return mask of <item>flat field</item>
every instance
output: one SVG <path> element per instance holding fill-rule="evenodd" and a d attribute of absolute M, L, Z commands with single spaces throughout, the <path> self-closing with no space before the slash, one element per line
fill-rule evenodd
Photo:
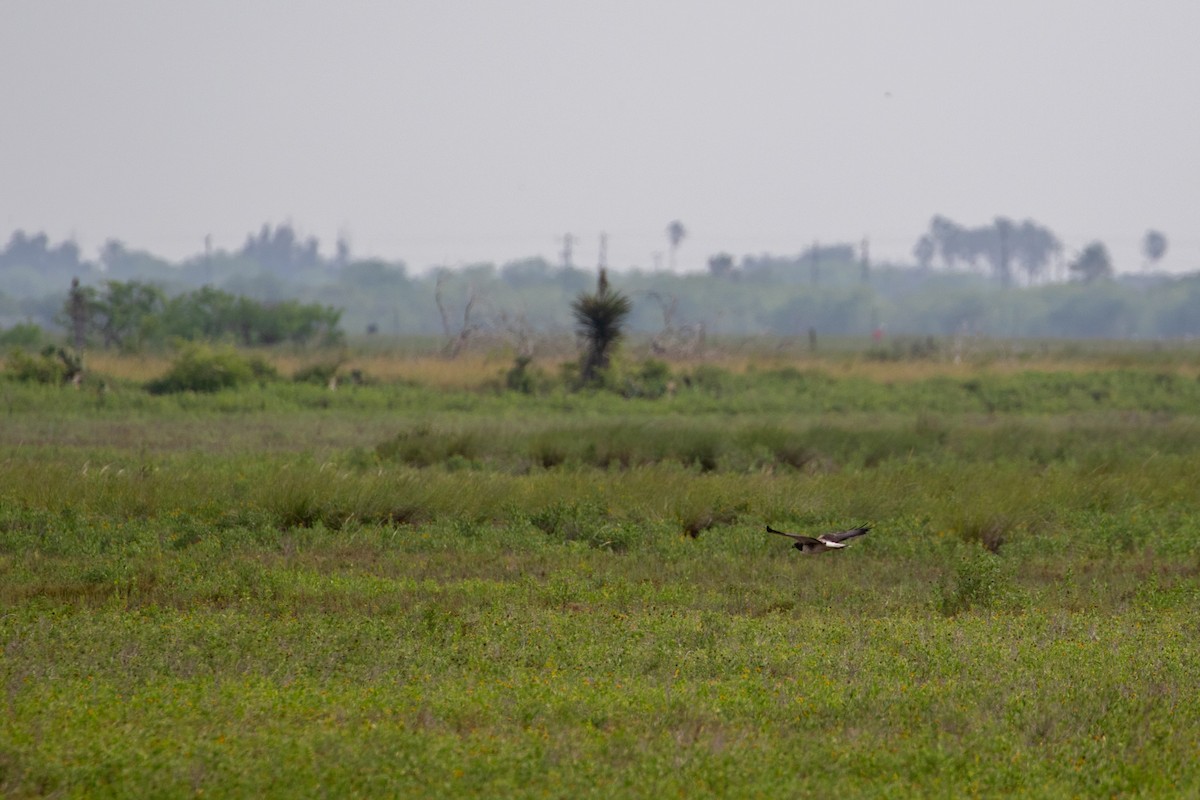
<path fill-rule="evenodd" d="M 1200 360 L 1192 349 L 1044 350 L 1033 361 L 999 353 L 957 363 L 741 353 L 652 369 L 662 391 L 569 392 L 549 380 L 531 394 L 504 390 L 505 359 L 363 355 L 356 366 L 369 380 L 337 388 L 277 381 L 210 394 L 149 395 L 138 385 L 167 366 L 152 359 L 96 359 L 92 368 L 106 377 L 79 390 L 0 382 L 0 797 L 115 797 L 1179 797 L 1200 795 Z M 813 533 L 863 523 L 874 529 L 839 553 L 805 557 L 763 526 Z"/>

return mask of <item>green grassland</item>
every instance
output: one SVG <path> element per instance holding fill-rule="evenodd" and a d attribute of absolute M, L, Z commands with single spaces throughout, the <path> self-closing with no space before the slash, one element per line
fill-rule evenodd
<path fill-rule="evenodd" d="M 865 367 L 852 356 L 670 365 L 669 388 L 631 382 L 632 391 L 504 390 L 504 363 L 480 367 L 455 387 L 392 377 L 339 388 L 274 380 L 211 394 L 152 395 L 118 371 L 79 389 L 0 382 L 0 797 L 362 796 L 465 797 L 1175 797 L 1200 795 L 1200 385 L 1195 351 L 1159 349 L 933 367 L 901 361 Z M 808 532 L 868 522 L 875 529 L 842 552 L 808 558 L 762 530 L 765 524 Z"/>

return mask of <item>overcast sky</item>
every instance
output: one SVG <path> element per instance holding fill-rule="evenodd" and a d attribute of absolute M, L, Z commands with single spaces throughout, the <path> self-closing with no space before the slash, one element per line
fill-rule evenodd
<path fill-rule="evenodd" d="M 1138 268 L 1140 236 L 1151 226 L 1169 236 L 1166 268 L 1200 270 L 1200 2 L 1083 0 L 704 1 L 700 0 L 314 2 L 125 0 L 2 0 L 0 18 L 0 242 L 18 228 L 76 239 L 90 256 L 109 237 L 174 258 L 201 252 L 206 233 L 218 248 L 236 248 L 263 223 L 289 222 L 330 251 L 341 232 L 357 254 L 404 260 L 413 268 L 541 255 L 556 261 L 563 233 L 577 235 L 576 263 L 596 264 L 599 233 L 608 232 L 610 265 L 650 267 L 667 245 L 665 226 L 679 218 L 690 232 L 679 251 L 679 268 L 700 269 L 714 252 L 795 254 L 814 242 L 870 240 L 874 258 L 906 257 L 934 213 L 974 226 L 1002 215 L 1048 225 L 1074 250 L 1097 238 L 1107 243 L 1120 270 Z"/>

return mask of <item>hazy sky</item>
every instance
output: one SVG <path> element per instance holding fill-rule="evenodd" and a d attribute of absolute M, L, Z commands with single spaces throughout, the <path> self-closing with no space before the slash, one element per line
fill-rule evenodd
<path fill-rule="evenodd" d="M 678 217 L 690 231 L 679 252 L 679 268 L 700 269 L 712 252 L 796 254 L 813 242 L 870 240 L 875 259 L 906 255 L 934 213 L 974 226 L 1003 215 L 1047 224 L 1074 250 L 1097 238 L 1107 242 L 1120 270 L 1138 268 L 1140 238 L 1149 226 L 1165 231 L 1170 241 L 1165 267 L 1200 270 L 1200 1 L 1064 0 L 815 0 L 714 2 L 710 0 L 309 2 L 141 0 L 1 0 L 0 22 L 0 242 L 18 227 L 76 239 L 90 255 L 110 236 L 173 258 L 200 252 L 207 233 L 218 247 L 235 248 L 264 222 L 289 222 L 329 251 L 341 231 L 357 254 L 405 260 L 413 268 L 540 254 L 556 260 L 562 233 L 577 235 L 576 263 L 594 265 L 600 231 L 608 234 L 611 265 L 652 267 L 654 252 L 667 250 L 665 225 Z"/>

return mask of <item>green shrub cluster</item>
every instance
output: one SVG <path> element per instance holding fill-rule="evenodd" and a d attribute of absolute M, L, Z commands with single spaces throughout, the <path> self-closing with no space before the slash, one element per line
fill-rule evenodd
<path fill-rule="evenodd" d="M 51 385 L 59 385 L 67 383 L 81 374 L 82 368 L 80 359 L 63 348 L 50 345 L 46 347 L 36 356 L 29 355 L 21 348 L 14 348 L 6 358 L 5 373 L 8 378 L 21 382 Z"/>
<path fill-rule="evenodd" d="M 146 389 L 152 394 L 167 394 L 183 392 L 209 393 L 235 388 L 254 382 L 262 382 L 278 378 L 276 370 L 262 356 L 247 356 L 229 347 L 214 348 L 191 344 L 183 348 L 165 375 L 146 384 Z"/>
<path fill-rule="evenodd" d="M 998 607 L 1012 598 L 1013 590 L 1001 559 L 994 554 L 985 550 L 980 550 L 960 559 L 951 578 L 938 585 L 935 594 L 936 605 L 943 614 L 953 615 L 974 609 L 987 610 Z"/>

